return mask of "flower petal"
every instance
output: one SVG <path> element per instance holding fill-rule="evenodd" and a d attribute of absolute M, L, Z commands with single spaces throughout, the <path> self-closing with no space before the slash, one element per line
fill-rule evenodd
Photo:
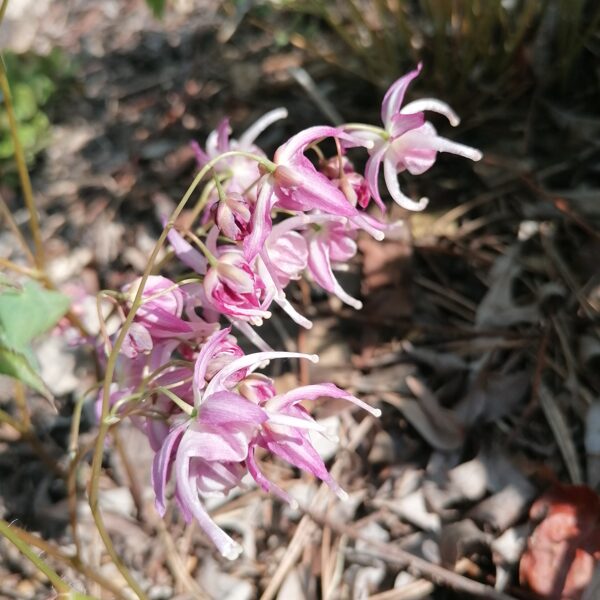
<path fill-rule="evenodd" d="M 250 233 L 243 241 L 244 255 L 247 261 L 250 262 L 258 255 L 271 231 L 272 222 L 271 217 L 271 211 L 276 201 L 276 197 L 273 193 L 273 188 L 270 175 L 261 180 L 258 198 L 253 213 L 250 226 Z"/>
<path fill-rule="evenodd" d="M 188 449 L 184 439 L 177 452 L 177 474 L 176 472 L 178 497 L 180 501 L 185 507 L 197 520 L 201 528 L 207 536 L 215 545 L 222 555 L 230 560 L 234 560 L 242 553 L 242 548 L 213 521 L 199 499 L 196 478 L 190 475 L 190 461 L 187 453 Z"/>
<path fill-rule="evenodd" d="M 208 384 L 205 393 L 207 397 L 211 395 L 222 388 L 224 382 L 237 371 L 244 368 L 249 368 L 253 370 L 264 361 L 281 358 L 305 358 L 315 363 L 318 362 L 318 356 L 295 352 L 275 351 L 270 351 L 266 352 L 261 352 L 248 355 L 239 358 L 233 361 L 223 368 Z"/>
<path fill-rule="evenodd" d="M 200 392 L 206 384 L 205 379 L 208 366 L 210 361 L 213 357 L 216 349 L 226 338 L 229 334 L 232 328 L 225 328 L 212 334 L 203 345 L 196 359 L 194 367 L 193 383 L 194 395 L 194 404 L 199 407 L 201 401 Z"/>
<path fill-rule="evenodd" d="M 381 410 L 374 408 L 332 383 L 325 383 L 323 384 L 316 384 L 299 387 L 284 394 L 275 397 L 268 401 L 266 407 L 268 411 L 276 410 L 281 411 L 302 401 L 315 400 L 321 397 L 340 398 L 347 400 L 377 417 L 381 416 Z"/>
<path fill-rule="evenodd" d="M 392 137 L 396 138 L 411 130 L 422 126 L 425 122 L 425 117 L 423 112 L 419 112 L 415 114 L 405 114 L 397 113 L 392 117 L 389 132 Z"/>
<path fill-rule="evenodd" d="M 200 426 L 217 427 L 221 427 L 232 429 L 235 427 L 248 425 L 257 426 L 264 422 L 267 418 L 265 411 L 254 403 L 233 392 L 221 391 L 213 394 L 206 399 L 200 410 Z"/>
<path fill-rule="evenodd" d="M 165 488 L 170 475 L 172 464 L 175 458 L 180 441 L 187 425 L 187 422 L 171 430 L 163 441 L 162 446 L 158 452 L 154 456 L 151 475 L 152 483 L 155 494 L 155 502 L 158 513 L 163 517 L 166 511 L 165 498 Z"/>
<path fill-rule="evenodd" d="M 167 235 L 168 240 L 172 247 L 177 257 L 187 266 L 199 274 L 205 274 L 207 267 L 207 260 L 203 255 L 184 239 L 178 231 L 172 228 L 171 228 Z"/>
<path fill-rule="evenodd" d="M 272 493 L 280 498 L 284 501 L 290 504 L 295 504 L 295 502 L 287 492 L 269 480 L 267 478 L 260 470 L 255 455 L 255 448 L 252 448 L 248 454 L 246 461 L 248 471 L 257 484 L 265 491 L 268 493 Z"/>
<path fill-rule="evenodd" d="M 460 119 L 448 104 L 439 100 L 431 98 L 424 98 L 406 104 L 400 111 L 401 115 L 408 115 L 424 111 L 431 111 L 446 116 L 452 126 L 456 126 L 460 123 Z"/>
<path fill-rule="evenodd" d="M 287 118 L 289 112 L 284 108 L 278 108 L 268 112 L 262 116 L 256 121 L 239 137 L 238 144 L 239 148 L 245 150 L 250 150 L 252 145 L 256 139 L 264 130 L 277 121 Z"/>
<path fill-rule="evenodd" d="M 386 152 L 389 147 L 388 143 L 384 143 L 372 154 L 370 156 L 365 167 L 365 178 L 371 195 L 380 209 L 384 212 L 385 210 L 385 206 L 379 192 L 379 174 L 381 163 Z"/>
<path fill-rule="evenodd" d="M 308 269 L 315 282 L 327 291 L 336 295 L 344 302 L 357 310 L 362 309 L 362 303 L 345 292 L 335 277 L 332 271 L 328 245 L 319 240 L 318 236 L 314 236 L 309 242 L 309 246 Z"/>
<path fill-rule="evenodd" d="M 395 166 L 389 159 L 384 160 L 384 176 L 387 188 L 394 201 L 402 207 L 408 210 L 417 211 L 421 211 L 428 205 L 428 198 L 421 198 L 417 203 L 401 192 L 398 180 L 397 173 Z"/>
<path fill-rule="evenodd" d="M 381 119 L 387 130 L 391 122 L 391 117 L 399 111 L 401 106 L 407 89 L 409 85 L 419 74 L 422 68 L 422 63 L 419 63 L 416 70 L 414 70 L 400 78 L 390 86 L 383 99 L 381 111 Z"/>

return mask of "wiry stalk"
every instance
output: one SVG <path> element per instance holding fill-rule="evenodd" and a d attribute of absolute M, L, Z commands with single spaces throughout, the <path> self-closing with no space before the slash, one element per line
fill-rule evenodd
<path fill-rule="evenodd" d="M 93 457 L 89 490 L 89 502 L 92 514 L 99 534 L 113 562 L 137 596 L 142 600 L 147 599 L 145 594 L 118 556 L 107 531 L 99 507 L 99 483 L 105 439 L 110 427 L 110 422 L 106 419 L 109 413 L 110 387 L 114 374 L 117 360 L 120 350 L 137 311 L 141 304 L 144 289 L 158 255 L 166 241 L 169 232 L 203 178 L 218 162 L 226 158 L 236 156 L 245 156 L 264 164 L 269 168 L 273 167 L 272 163 L 260 157 L 245 152 L 235 151 L 229 151 L 217 157 L 205 165 L 197 175 L 170 217 L 156 243 L 150 256 L 145 270 L 142 276 L 130 310 L 116 339 L 107 361 L 103 389 L 100 425 Z"/>

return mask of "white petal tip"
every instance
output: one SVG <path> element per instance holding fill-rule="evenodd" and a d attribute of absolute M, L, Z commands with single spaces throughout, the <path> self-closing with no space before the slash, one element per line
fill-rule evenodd
<path fill-rule="evenodd" d="M 455 127 L 459 125 L 461 121 L 459 120 L 461 119 L 456 116 L 453 116 L 449 118 L 449 123 L 450 121 L 451 126 Z"/>
<path fill-rule="evenodd" d="M 381 241 L 385 239 L 385 233 L 380 231 L 374 231 L 372 237 L 377 241 Z"/>
<path fill-rule="evenodd" d="M 302 324 L 303 327 L 308 330 L 312 329 L 313 325 L 312 321 L 308 321 L 308 320 Z"/>
<path fill-rule="evenodd" d="M 475 151 L 470 158 L 474 161 L 478 161 L 482 159 L 483 157 L 483 153 L 479 151 Z"/>
<path fill-rule="evenodd" d="M 349 496 L 347 492 L 340 488 L 341 489 L 336 490 L 336 494 L 340 500 L 345 501 L 349 500 Z"/>
<path fill-rule="evenodd" d="M 307 357 L 310 361 L 314 363 L 318 363 L 319 361 L 319 356 L 315 354 L 311 354 L 313 355 L 308 355 Z"/>
<path fill-rule="evenodd" d="M 349 303 L 353 308 L 357 310 L 361 310 L 363 307 L 363 303 L 360 301 L 354 301 L 351 303 Z"/>
<path fill-rule="evenodd" d="M 222 554 L 226 559 L 231 560 L 235 560 L 241 555 L 242 551 L 242 547 L 238 544 L 234 542 L 232 542 L 222 550 Z"/>
<path fill-rule="evenodd" d="M 371 412 L 372 415 L 377 418 L 381 417 L 382 412 L 380 409 L 374 408 L 373 408 Z"/>

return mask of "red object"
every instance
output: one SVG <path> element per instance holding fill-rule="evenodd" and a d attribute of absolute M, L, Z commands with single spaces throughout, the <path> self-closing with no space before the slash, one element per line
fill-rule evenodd
<path fill-rule="evenodd" d="M 588 486 L 557 486 L 534 503 L 530 511 L 530 518 L 534 520 L 542 519 L 528 541 L 528 546 L 520 561 L 520 580 L 543 598 L 550 600 L 579 600 L 592 578 L 595 564 L 600 558 L 600 497 Z"/>

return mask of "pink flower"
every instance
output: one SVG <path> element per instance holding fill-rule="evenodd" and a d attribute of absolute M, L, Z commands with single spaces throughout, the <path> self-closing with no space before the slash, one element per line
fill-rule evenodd
<path fill-rule="evenodd" d="M 197 416 L 174 427 L 166 437 L 159 452 L 155 455 L 152 472 L 152 481 L 156 496 L 156 507 L 162 517 L 166 509 L 165 502 L 166 485 L 174 467 L 175 475 L 175 497 L 187 521 L 195 518 L 204 532 L 225 558 L 233 560 L 241 554 L 241 547 L 224 532 L 209 516 L 200 499 L 200 495 L 224 494 L 239 484 L 244 473 L 243 462 L 247 457 L 250 442 L 261 423 L 266 420 L 266 414 L 261 408 L 237 394 L 221 391 L 207 396 L 203 401 Z"/>
<path fill-rule="evenodd" d="M 304 154 L 308 145 L 327 137 L 347 137 L 337 127 L 317 126 L 306 129 L 293 137 L 275 151 L 274 162 L 276 166 L 273 172 L 265 174 L 259 183 L 258 197 L 251 224 L 251 233 L 244 241 L 244 254 L 250 262 L 260 251 L 271 230 L 271 212 L 275 204 L 284 209 L 294 211 L 304 211 L 316 209 L 331 215 L 351 217 L 358 213 L 341 190 L 334 186 L 326 176 L 316 170 Z"/>
<path fill-rule="evenodd" d="M 325 290 L 337 296 L 340 300 L 358 310 L 362 309 L 362 303 L 348 294 L 341 286 L 333 272 L 334 266 L 338 265 L 343 267 L 357 253 L 357 246 L 355 241 L 356 233 L 356 227 L 331 220 L 319 224 L 317 228 L 307 230 L 306 237 L 309 251 L 307 268 L 314 281 Z"/>
<path fill-rule="evenodd" d="M 184 301 L 182 293 L 176 283 L 162 276 L 150 276 L 146 282 L 142 295 L 142 302 L 135 315 L 135 322 L 143 325 L 153 338 L 162 338 L 182 334 L 190 333 L 192 329 L 188 323 L 181 319 Z M 129 297 L 131 303 L 136 295 L 141 279 L 137 279 L 134 283 L 124 286 L 123 290 Z"/>
<path fill-rule="evenodd" d="M 335 186 L 342 191 L 348 200 L 353 206 L 357 205 L 364 209 L 367 207 L 371 200 L 371 196 L 368 185 L 364 177 L 355 171 L 354 167 L 350 161 L 346 156 L 336 156 L 321 163 L 320 168 L 321 172 L 327 176 Z M 385 207 L 381 204 L 380 208 L 385 211 Z"/>
<path fill-rule="evenodd" d="M 211 160 L 228 151 L 236 150 L 251 153 L 263 157 L 265 156 L 263 151 L 255 145 L 255 140 L 264 130 L 277 121 L 287 117 L 287 109 L 279 108 L 271 111 L 262 116 L 253 124 L 237 139 L 230 139 L 231 129 L 227 118 L 222 120 L 216 129 L 208 135 L 205 152 L 196 142 L 191 143 L 195 152 L 198 165 L 201 168 Z M 253 201 L 255 201 L 254 192 L 252 188 L 260 176 L 258 165 L 256 161 L 244 156 L 233 156 L 217 162 L 213 170 L 218 174 L 235 173 L 234 177 L 227 178 L 222 184 L 227 193 L 233 192 L 242 194 L 245 190 L 249 190 Z M 218 201 L 215 197 L 213 201 Z"/>
<path fill-rule="evenodd" d="M 231 192 L 217 202 L 215 206 L 215 222 L 217 226 L 226 237 L 234 241 L 239 241 L 243 239 L 248 232 L 251 215 L 251 211 L 247 200 L 239 193 Z"/>
<path fill-rule="evenodd" d="M 260 324 L 263 318 L 269 318 L 271 313 L 267 310 L 270 299 L 265 295 L 266 289 L 264 283 L 240 253 L 233 249 L 224 252 L 219 256 L 215 265 L 210 267 L 204 279 L 203 286 L 208 304 L 221 313 L 239 319 L 249 321 L 254 324 Z"/>
<path fill-rule="evenodd" d="M 411 81 L 417 77 L 421 70 L 421 63 L 418 68 L 397 80 L 388 90 L 383 100 L 381 114 L 384 130 L 377 132 L 374 127 L 349 126 L 345 130 L 355 138 L 373 144 L 369 151 L 370 157 L 365 168 L 365 176 L 371 193 L 377 204 L 382 205 L 382 201 L 379 193 L 378 178 L 382 162 L 386 186 L 391 196 L 399 205 L 409 210 L 423 210 L 429 201 L 425 197 L 416 202 L 401 192 L 396 174 L 406 170 L 416 176 L 428 170 L 434 163 L 438 152 L 449 152 L 477 161 L 483 156 L 478 150 L 438 136 L 432 124 L 425 121 L 424 110 L 430 110 L 446 116 L 453 127 L 459 124 L 459 118 L 447 104 L 435 99 L 426 98 L 412 102 L 401 108 L 405 93 Z"/>

